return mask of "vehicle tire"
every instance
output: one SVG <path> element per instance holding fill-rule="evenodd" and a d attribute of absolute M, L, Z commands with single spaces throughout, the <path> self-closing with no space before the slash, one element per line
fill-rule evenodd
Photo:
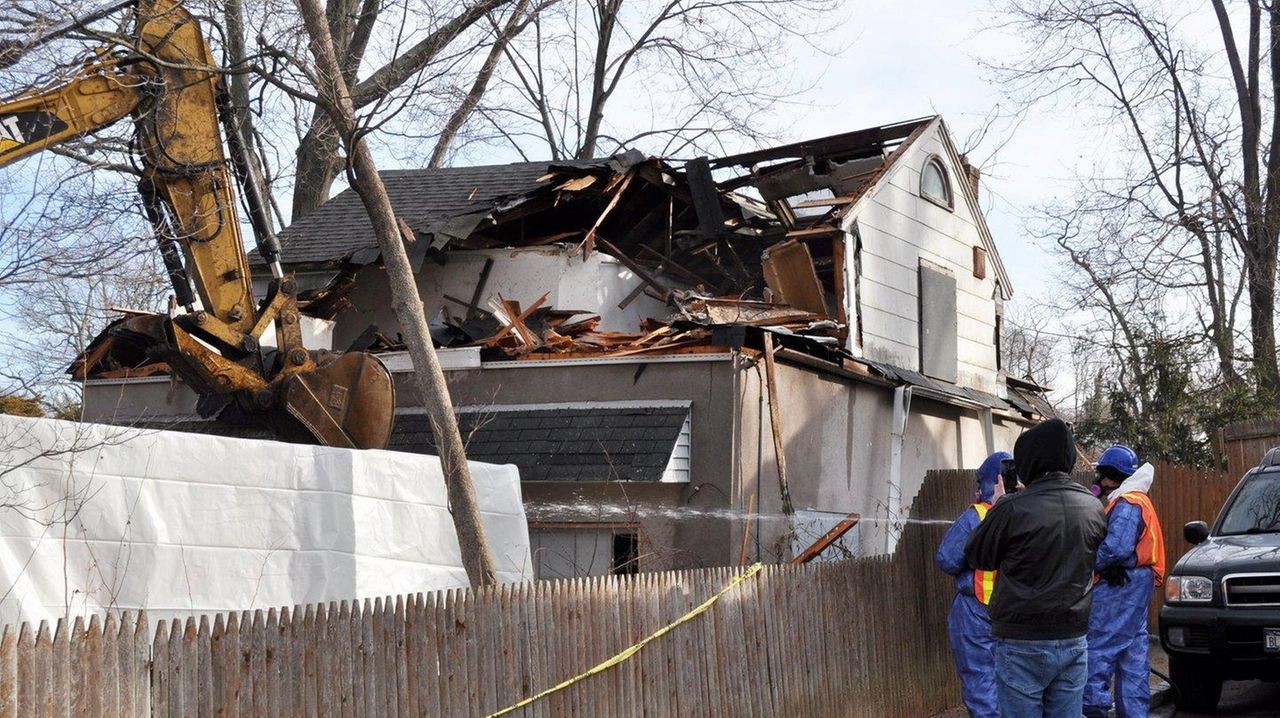
<path fill-rule="evenodd" d="M 1174 703 L 1178 710 L 1197 713 L 1208 713 L 1215 710 L 1221 696 L 1223 679 L 1211 661 L 1172 655 L 1170 655 L 1170 677 L 1174 690 Z"/>

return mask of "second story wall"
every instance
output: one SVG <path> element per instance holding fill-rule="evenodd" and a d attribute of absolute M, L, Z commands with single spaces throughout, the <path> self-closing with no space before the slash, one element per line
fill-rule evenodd
<path fill-rule="evenodd" d="M 943 133 L 947 130 L 940 120 L 935 120 L 912 142 L 873 187 L 858 200 L 844 220 L 847 246 L 856 249 L 846 252 L 847 285 L 856 289 L 847 293 L 848 313 L 855 330 L 850 332 L 849 349 L 865 357 L 994 394 L 998 393 L 999 379 L 997 328 L 1000 300 L 995 256 L 989 250 L 964 169 Z M 929 192 L 937 183 L 927 185 L 922 193 L 922 176 L 932 164 L 941 169 L 950 201 Z"/>

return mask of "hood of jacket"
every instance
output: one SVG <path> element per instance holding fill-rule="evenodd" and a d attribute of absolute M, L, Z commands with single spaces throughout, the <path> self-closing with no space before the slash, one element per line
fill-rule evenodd
<path fill-rule="evenodd" d="M 1013 459 L 1012 455 L 1004 451 L 998 451 L 987 457 L 976 471 L 978 486 L 977 500 L 981 502 L 992 502 L 996 486 L 1001 478 L 1001 465 L 1004 460 Z"/>
<path fill-rule="evenodd" d="M 1154 467 L 1149 463 L 1145 463 L 1115 489 L 1108 497 L 1109 501 L 1128 493 L 1149 493 L 1154 477 Z"/>
<path fill-rule="evenodd" d="M 1074 468 L 1077 456 L 1073 434 L 1068 426 L 1061 419 L 1050 419 L 1039 424 L 1023 433 L 1015 442 L 1014 455 L 1015 464 L 1020 478 L 1027 486 L 1049 473 L 1070 473 Z"/>

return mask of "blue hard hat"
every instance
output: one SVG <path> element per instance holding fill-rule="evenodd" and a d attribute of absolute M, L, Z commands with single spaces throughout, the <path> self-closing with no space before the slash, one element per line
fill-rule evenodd
<path fill-rule="evenodd" d="M 1004 462 L 1013 460 L 1013 456 L 1007 452 L 999 451 L 989 456 L 976 471 L 978 486 L 978 498 L 982 501 L 988 501 L 992 499 L 995 487 L 1003 472 Z"/>
<path fill-rule="evenodd" d="M 1125 476 L 1131 476 L 1139 466 L 1139 460 L 1137 454 L 1129 447 L 1122 445 L 1114 445 L 1109 447 L 1102 453 L 1096 465 L 1097 468 L 1106 467 L 1112 468 Z"/>

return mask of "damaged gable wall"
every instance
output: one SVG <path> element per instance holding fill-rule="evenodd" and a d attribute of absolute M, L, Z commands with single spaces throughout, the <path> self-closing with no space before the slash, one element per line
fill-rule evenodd
<path fill-rule="evenodd" d="M 851 284 L 856 281 L 857 292 L 848 292 L 850 322 L 861 321 L 861 347 L 857 332 L 850 332 L 849 349 L 867 358 L 920 371 L 920 264 L 951 274 L 956 284 L 956 383 L 993 394 L 1002 393 L 997 363 L 995 335 L 998 302 L 996 298 L 998 257 L 988 249 L 983 220 L 973 212 L 965 171 L 945 134 L 947 128 L 936 118 L 912 143 L 871 191 L 865 193 L 844 217 L 845 232 L 861 236 L 861 252 L 846 252 L 846 272 Z M 953 199 L 951 210 L 920 196 L 921 172 L 932 157 L 938 159 L 946 169 Z M 974 247 L 981 247 L 986 257 L 986 278 L 975 277 Z"/>
<path fill-rule="evenodd" d="M 645 294 L 637 295 L 623 310 L 618 307 L 642 282 L 615 259 L 598 251 L 585 258 L 570 256 L 569 248 L 559 245 L 545 247 L 478 250 L 455 250 L 448 252 L 446 265 L 425 261 L 417 275 L 418 287 L 429 321 L 444 308 L 457 318 L 466 314 L 466 307 L 453 299 L 466 303 L 471 302 L 487 259 L 494 260 L 480 292 L 478 308 L 489 311 L 489 301 L 500 296 L 527 306 L 547 292 L 547 305 L 565 309 L 578 309 L 601 317 L 600 326 L 603 331 L 635 331 L 643 318 L 665 316 L 671 312 L 664 304 Z M 399 325 L 391 305 L 389 285 L 381 278 L 381 266 L 371 265 L 362 269 L 351 295 L 352 306 L 338 315 L 334 338 L 334 347 L 345 347 L 372 323 L 386 331 L 394 332 Z"/>

